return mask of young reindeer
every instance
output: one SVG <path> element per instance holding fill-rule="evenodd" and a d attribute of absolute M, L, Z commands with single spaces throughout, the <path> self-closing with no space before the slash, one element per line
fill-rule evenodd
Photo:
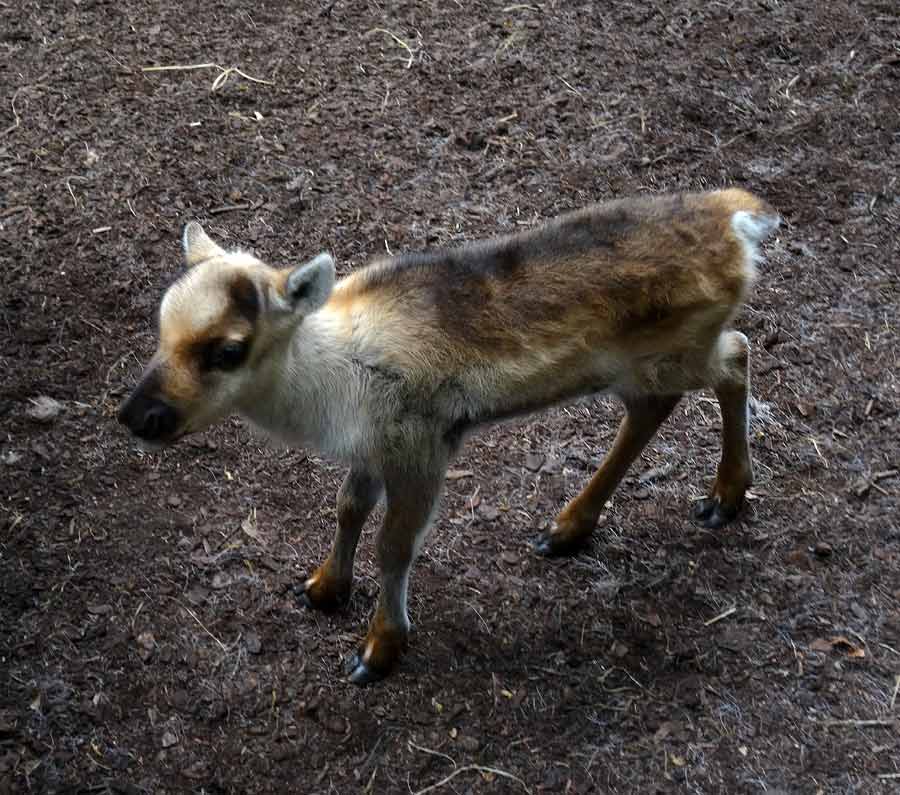
<path fill-rule="evenodd" d="M 407 590 L 410 570 L 436 512 L 448 463 L 469 431 L 482 424 L 597 392 L 615 393 L 627 411 L 605 460 L 585 489 L 562 509 L 551 529 L 534 542 L 538 553 L 570 556 L 587 542 L 603 507 L 629 467 L 686 391 L 712 387 L 722 409 L 722 455 L 712 492 L 696 506 L 695 515 L 706 527 L 720 527 L 736 515 L 752 478 L 748 444 L 748 342 L 742 333 L 726 330 L 753 279 L 758 245 L 780 222 L 771 206 L 742 189 L 615 201 L 583 209 L 516 234 L 467 245 L 379 260 L 336 283 L 333 259 L 325 253 L 298 267 L 276 270 L 245 252 L 223 250 L 193 221 L 184 229 L 183 246 L 189 270 L 164 294 L 159 313 L 159 347 L 118 417 L 140 439 L 165 446 L 234 412 L 286 443 L 311 446 L 350 465 L 337 502 L 337 532 L 330 554 L 303 584 L 303 602 L 312 609 L 333 609 L 349 600 L 355 550 L 365 518 L 384 494 L 387 510 L 376 541 L 381 590 L 367 636 L 348 666 L 350 680 L 360 685 L 385 676 L 401 657 L 408 637 Z"/>

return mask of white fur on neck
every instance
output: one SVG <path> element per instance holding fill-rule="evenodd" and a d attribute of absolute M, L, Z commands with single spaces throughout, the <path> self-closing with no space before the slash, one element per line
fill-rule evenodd
<path fill-rule="evenodd" d="M 258 382 L 250 394 L 242 401 L 241 414 L 266 434 L 285 444 L 309 447 L 323 454 L 347 462 L 358 460 L 366 455 L 365 430 L 369 427 L 361 377 L 352 360 L 351 341 L 342 330 L 338 317 L 327 306 L 305 318 L 285 344 L 267 354 L 257 373 Z"/>

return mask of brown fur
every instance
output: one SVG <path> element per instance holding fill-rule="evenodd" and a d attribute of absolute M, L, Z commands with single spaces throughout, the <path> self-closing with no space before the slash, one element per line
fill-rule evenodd
<path fill-rule="evenodd" d="M 421 255 L 404 256 L 374 264 L 348 278 L 334 299 L 347 311 L 384 330 L 383 347 L 403 365 L 415 367 L 423 357 L 444 375 L 479 359 L 486 362 L 530 356 L 557 347 L 562 339 L 582 349 L 609 348 L 655 352 L 686 346 L 708 326 L 720 325 L 735 311 L 748 287 L 741 248 L 729 226 L 735 209 L 758 210 L 765 205 L 745 191 L 731 190 L 718 193 L 619 201 L 578 211 L 529 231 L 483 243 Z M 417 350 L 424 344 L 429 347 L 427 356 Z"/>
<path fill-rule="evenodd" d="M 250 337 L 253 327 L 239 311 L 230 311 L 200 334 L 178 325 L 167 327 L 168 333 L 161 343 L 161 356 L 165 362 L 161 369 L 161 393 L 174 402 L 187 406 L 203 398 L 203 376 L 202 357 L 207 346 L 222 340 L 242 340 Z"/>

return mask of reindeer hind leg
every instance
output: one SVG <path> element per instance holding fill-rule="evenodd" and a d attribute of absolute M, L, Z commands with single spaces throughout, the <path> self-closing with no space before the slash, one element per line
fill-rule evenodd
<path fill-rule="evenodd" d="M 537 553 L 547 556 L 566 556 L 575 554 L 588 542 L 604 506 L 634 461 L 678 403 L 681 394 L 660 396 L 650 395 L 625 400 L 626 412 L 612 446 L 595 475 L 583 490 L 563 508 L 550 530 L 540 535 L 533 543 Z"/>
<path fill-rule="evenodd" d="M 711 528 L 721 527 L 734 519 L 743 503 L 746 492 L 753 480 L 752 465 L 749 450 L 749 348 L 747 337 L 736 331 L 728 331 L 720 335 L 712 370 L 712 387 L 720 405 L 722 418 L 722 453 L 712 493 L 695 506 L 694 515 L 702 525 Z"/>

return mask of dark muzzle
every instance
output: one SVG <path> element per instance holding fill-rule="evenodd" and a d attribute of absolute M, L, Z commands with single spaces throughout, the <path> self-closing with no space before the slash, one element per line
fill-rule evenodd
<path fill-rule="evenodd" d="M 123 404 L 118 415 L 119 422 L 124 425 L 138 438 L 148 441 L 163 441 L 174 434 L 178 423 L 178 416 L 176 410 L 167 403 L 155 397 L 151 397 L 141 390 L 136 390 Z"/>

